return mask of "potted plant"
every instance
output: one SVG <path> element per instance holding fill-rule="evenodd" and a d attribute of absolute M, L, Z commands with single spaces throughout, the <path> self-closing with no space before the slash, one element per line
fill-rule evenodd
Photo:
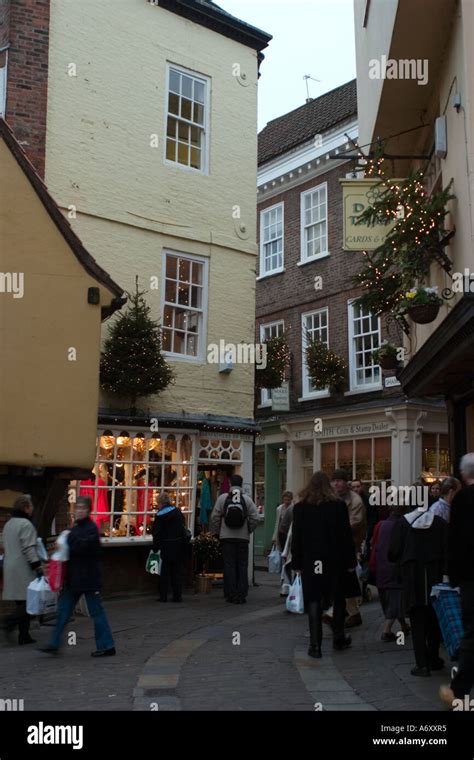
<path fill-rule="evenodd" d="M 406 313 L 415 323 L 422 324 L 426 324 L 434 321 L 438 314 L 440 307 L 444 300 L 438 296 L 438 291 L 437 287 L 417 287 L 405 292 L 404 296 L 400 303 L 400 310 Z"/>
<path fill-rule="evenodd" d="M 332 393 L 337 393 L 341 391 L 345 384 L 346 378 L 346 364 L 341 358 L 328 348 L 326 344 L 307 336 L 306 355 L 306 362 L 309 375 L 316 390 L 323 390 L 329 387 Z"/>
<path fill-rule="evenodd" d="M 221 555 L 221 549 L 219 539 L 211 533 L 202 533 L 192 540 L 193 551 L 196 559 L 201 561 L 202 565 L 202 572 L 196 576 L 196 588 L 199 593 L 209 593 L 212 585 L 212 580 L 208 573 L 208 569 L 210 561 L 219 559 Z"/>
<path fill-rule="evenodd" d="M 397 356 L 399 348 L 388 342 L 383 342 L 381 346 L 372 353 L 372 357 L 375 362 L 380 365 L 381 368 L 385 370 L 394 370 L 398 365 L 398 360 Z"/>

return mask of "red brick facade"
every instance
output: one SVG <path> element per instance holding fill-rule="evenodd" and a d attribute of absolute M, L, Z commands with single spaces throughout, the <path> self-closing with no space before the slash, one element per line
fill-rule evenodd
<path fill-rule="evenodd" d="M 44 178 L 47 104 L 49 31 L 50 13 L 50 0 L 14 0 L 11 4 L 8 64 L 6 119 L 12 128 L 16 137 L 40 175 Z"/>
<path fill-rule="evenodd" d="M 343 251 L 343 198 L 339 178 L 344 178 L 351 165 L 346 163 L 308 180 L 303 181 L 296 186 L 262 201 L 258 207 L 260 226 L 260 211 L 284 201 L 284 272 L 257 281 L 257 301 L 256 308 L 257 330 L 256 340 L 260 339 L 259 325 L 282 319 L 285 323 L 291 352 L 290 391 L 290 414 L 307 411 L 317 407 L 322 410 L 330 406 L 344 405 L 400 395 L 400 387 L 348 396 L 323 398 L 302 401 L 297 401 L 302 395 L 302 340 L 301 313 L 328 307 L 329 347 L 348 363 L 349 359 L 348 334 L 348 300 L 360 294 L 361 290 L 353 285 L 352 278 L 359 268 L 363 258 L 363 253 Z M 328 257 L 298 266 L 300 259 L 300 213 L 301 193 L 311 189 L 325 182 L 327 183 L 328 214 Z M 387 339 L 398 345 L 402 345 L 402 338 L 392 324 L 390 331 L 382 320 L 382 339 Z M 315 290 L 315 276 L 322 276 L 323 286 L 321 290 Z M 260 410 L 257 416 L 271 416 L 273 411 L 269 408 Z"/>

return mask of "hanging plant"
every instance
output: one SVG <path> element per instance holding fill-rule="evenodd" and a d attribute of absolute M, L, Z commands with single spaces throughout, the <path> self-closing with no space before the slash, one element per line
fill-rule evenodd
<path fill-rule="evenodd" d="M 290 354 L 286 336 L 282 336 L 269 338 L 267 341 L 262 342 L 262 356 L 265 360 L 260 365 L 256 363 L 255 372 L 255 384 L 257 388 L 261 388 L 272 389 L 281 387 L 284 379 L 286 370 L 289 364 Z"/>
<path fill-rule="evenodd" d="M 308 336 L 305 354 L 308 373 L 314 386 L 317 390 L 323 390 L 330 387 L 337 392 L 345 386 L 347 366 L 341 357 L 337 355 L 332 351 L 322 342 Z"/>
<path fill-rule="evenodd" d="M 443 303 L 443 299 L 438 296 L 438 291 L 437 287 L 433 287 L 427 288 L 420 287 L 413 288 L 406 292 L 400 303 L 400 309 L 405 311 L 414 322 L 421 324 L 426 324 L 435 320 L 438 315 L 440 307 Z"/>
<path fill-rule="evenodd" d="M 398 355 L 399 347 L 396 346 L 385 341 L 379 348 L 372 352 L 372 358 L 374 362 L 380 365 L 382 369 L 389 370 L 395 369 L 398 365 Z"/>
<path fill-rule="evenodd" d="M 446 188 L 428 195 L 423 185 L 423 173 L 417 172 L 409 178 L 400 182 L 390 179 L 382 179 L 376 184 L 377 193 L 373 193 L 373 202 L 358 218 L 356 223 L 372 226 L 383 221 L 395 223 L 380 246 L 370 253 L 364 250 L 364 262 L 361 270 L 354 278 L 355 284 L 363 286 L 365 291 L 355 302 L 377 316 L 390 312 L 402 325 L 404 331 L 408 333 L 408 324 L 404 317 L 406 309 L 403 303 L 407 291 L 428 280 L 432 264 L 435 263 L 449 273 L 453 264 L 444 250 L 455 233 L 455 229 L 449 230 L 445 228 L 446 204 L 455 197 L 451 192 L 452 181 Z"/>

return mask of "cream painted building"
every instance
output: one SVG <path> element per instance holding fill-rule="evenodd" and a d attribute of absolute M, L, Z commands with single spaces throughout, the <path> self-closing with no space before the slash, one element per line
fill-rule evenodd
<path fill-rule="evenodd" d="M 382 3 L 354 0 L 360 145 L 367 145 L 380 136 L 385 142 L 386 153 L 411 158 L 394 161 L 394 176 L 405 176 L 416 167 L 424 169 L 426 189 L 445 187 L 453 179 L 452 190 L 456 198 L 449 206 L 448 228 L 455 226 L 456 232 L 446 251 L 453 263 L 451 276 L 435 264 L 431 271 L 431 285 L 437 285 L 440 293 L 446 288 L 453 289 L 452 276 L 456 273 L 463 275 L 463 291 L 453 293 L 441 308 L 436 321 L 426 325 L 412 325 L 405 366 L 399 377 L 407 396 L 445 399 L 446 404 L 452 465 L 456 467 L 462 454 L 474 448 L 474 364 L 472 351 L 474 338 L 474 275 L 473 232 L 474 212 L 472 201 L 474 186 L 474 64 L 472 46 L 474 27 L 474 6 L 470 0 L 386 0 Z M 414 61 L 426 82 L 420 84 L 420 77 L 372 79 L 368 74 L 373 60 L 381 62 L 382 56 L 395 62 Z"/>
<path fill-rule="evenodd" d="M 141 0 L 80 0 L 52 0 L 50 9 L 49 56 L 45 174 L 47 184 L 65 214 L 99 262 L 129 290 L 134 288 L 136 274 L 155 318 L 162 323 L 165 354 L 176 372 L 176 382 L 157 397 L 145 398 L 133 418 L 119 400 L 102 396 L 94 482 L 75 484 L 82 493 L 90 493 L 104 518 L 98 521 L 107 542 L 126 543 L 143 540 L 160 489 L 166 486 L 193 526 L 203 480 L 207 478 L 214 498 L 232 472 L 239 472 L 249 493 L 252 485 L 254 365 L 209 363 L 208 354 L 214 343 L 254 343 L 256 238 L 257 81 L 261 52 L 271 37 L 206 2 L 145 2 Z"/>

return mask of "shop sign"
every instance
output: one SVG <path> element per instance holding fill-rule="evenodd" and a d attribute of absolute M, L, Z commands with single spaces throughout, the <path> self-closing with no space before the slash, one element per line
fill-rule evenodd
<path fill-rule="evenodd" d="M 281 387 L 272 389 L 272 411 L 289 411 L 290 406 L 289 382 L 284 382 Z"/>
<path fill-rule="evenodd" d="M 399 380 L 394 376 L 389 376 L 391 377 L 386 377 L 384 382 L 385 386 L 385 387 L 400 386 L 401 384 Z"/>
<path fill-rule="evenodd" d="M 323 422 L 323 430 L 319 433 L 315 433 L 316 438 L 329 438 L 342 436 L 363 435 L 389 432 L 391 428 L 389 423 L 382 422 L 378 423 L 366 423 L 346 425 L 334 425 L 328 426 Z"/>
<path fill-rule="evenodd" d="M 373 250 L 382 245 L 387 235 L 395 225 L 396 221 L 388 223 L 381 223 L 370 227 L 366 224 L 356 224 L 356 220 L 365 209 L 373 203 L 379 191 L 377 185 L 372 178 L 357 180 L 340 180 L 343 194 L 343 250 L 350 251 Z"/>

